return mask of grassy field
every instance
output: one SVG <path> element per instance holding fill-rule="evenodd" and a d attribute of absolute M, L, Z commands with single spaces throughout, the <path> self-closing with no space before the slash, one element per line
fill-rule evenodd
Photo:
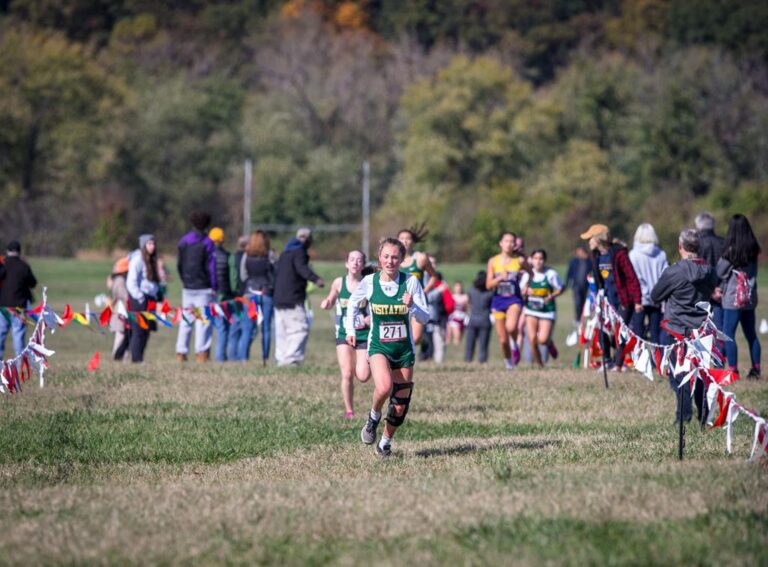
<path fill-rule="evenodd" d="M 636 374 L 611 374 L 611 388 L 605 391 L 599 373 L 569 369 L 574 354 L 561 343 L 569 325 L 559 327 L 561 359 L 545 372 L 527 368 L 504 372 L 494 345 L 494 361 L 486 366 L 462 364 L 458 350 L 449 350 L 446 365 L 418 364 L 412 410 L 396 441 L 394 457 L 384 462 L 358 440 L 362 420 L 344 421 L 329 315 L 317 311 L 305 367 L 291 370 L 248 364 L 178 366 L 173 360 L 174 332 L 161 330 L 151 337 L 145 365 L 121 365 L 106 361 L 97 373 L 84 372 L 92 352 L 108 353 L 112 336 L 73 326 L 56 332 L 47 343 L 55 351 L 45 389 L 30 386 L 19 395 L 0 397 L 0 564 L 61 564 L 234 563 L 300 565 L 404 564 L 441 565 L 768 565 L 768 467 L 745 462 L 752 440 L 751 421 L 742 417 L 734 425 L 734 455 L 725 454 L 724 432 L 689 428 L 685 462 L 677 461 L 673 394 L 663 381 L 650 382 Z M 77 310 L 102 290 L 109 263 L 39 260 L 33 265 L 57 309 L 70 302 Z M 739 401 L 768 417 L 768 388 L 744 381 L 733 385 Z M 371 383 L 356 387 L 356 410 L 361 417 L 370 405 Z M 469 280 L 479 266 L 444 266 L 447 277 Z M 328 279 L 340 271 L 337 264 L 316 265 Z M 562 299 L 561 311 L 569 314 L 569 298 Z"/>

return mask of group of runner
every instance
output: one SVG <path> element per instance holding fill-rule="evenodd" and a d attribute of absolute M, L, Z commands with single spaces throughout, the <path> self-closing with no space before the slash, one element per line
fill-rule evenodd
<path fill-rule="evenodd" d="M 367 382 L 373 375 L 374 387 L 372 405 L 361 432 L 361 440 L 366 444 L 376 443 L 376 453 L 384 457 L 391 455 L 392 438 L 406 417 L 413 390 L 413 371 L 416 360 L 415 345 L 420 343 L 430 316 L 426 296 L 439 278 L 428 256 L 412 248 L 421 236 L 418 230 L 404 229 L 394 238 L 382 239 L 378 249 L 378 271 L 367 273 L 365 254 L 358 250 L 349 251 L 345 265 L 347 273 L 333 281 L 329 294 L 320 304 L 323 309 L 336 308 L 336 351 L 341 374 L 341 387 L 347 419 L 354 418 L 353 401 L 354 381 Z M 514 368 L 520 361 L 519 329 L 523 314 L 533 362 L 542 366 L 549 354 L 557 356 L 551 337 L 556 314 L 554 299 L 563 292 L 563 284 L 555 271 L 546 267 L 546 252 L 542 249 L 533 250 L 529 261 L 522 250 L 522 241 L 514 233 L 506 231 L 500 235 L 500 252 L 488 260 L 486 286 L 494 291 L 491 312 L 507 368 Z M 384 431 L 377 444 L 377 428 L 385 417 Z M 424 285 L 424 273 L 430 277 Z M 387 402 L 386 416 L 382 413 Z"/>

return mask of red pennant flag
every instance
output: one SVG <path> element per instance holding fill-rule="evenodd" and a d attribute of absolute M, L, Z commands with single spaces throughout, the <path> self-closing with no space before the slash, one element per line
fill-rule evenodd
<path fill-rule="evenodd" d="M 655 348 L 654 351 L 654 358 L 656 366 L 657 371 L 661 372 L 662 353 L 660 348 Z"/>
<path fill-rule="evenodd" d="M 623 360 L 629 352 L 631 352 L 634 347 L 637 343 L 637 339 L 635 335 L 632 335 L 629 340 L 625 346 L 623 350 L 620 358 Z"/>
<path fill-rule="evenodd" d="M 226 301 L 219 304 L 222 310 L 227 321 L 231 321 L 232 317 L 227 307 L 227 303 Z"/>
<path fill-rule="evenodd" d="M 720 409 L 718 416 L 716 420 L 713 424 L 711 428 L 713 429 L 724 425 L 728 414 L 731 401 L 731 397 L 726 398 L 724 406 L 721 401 L 721 392 L 718 398 L 718 402 Z"/>
<path fill-rule="evenodd" d="M 161 312 L 165 315 L 166 315 L 172 310 L 167 299 L 164 299 L 164 300 L 161 306 Z"/>
<path fill-rule="evenodd" d="M 248 304 L 248 316 L 251 320 L 256 321 L 257 321 L 258 317 L 258 311 L 257 306 L 255 301 L 250 301 Z"/>
<path fill-rule="evenodd" d="M 152 300 L 148 300 L 147 307 L 147 311 L 155 311 L 157 306 L 157 302 Z"/>
<path fill-rule="evenodd" d="M 173 325 L 179 324 L 178 323 L 181 317 L 181 307 L 177 307 L 174 314 L 172 321 Z"/>
<path fill-rule="evenodd" d="M 96 371 L 99 367 L 101 358 L 100 356 L 100 352 L 96 351 L 90 360 L 88 364 L 87 371 L 91 372 Z"/>
<path fill-rule="evenodd" d="M 736 381 L 739 377 L 739 375 L 727 369 L 712 369 L 707 370 L 716 383 L 722 386 L 726 386 Z"/>
<path fill-rule="evenodd" d="M 106 326 L 109 322 L 111 318 L 112 314 L 111 308 L 107 305 L 100 315 L 99 320 L 100 326 Z"/>
<path fill-rule="evenodd" d="M 67 304 L 61 317 L 62 321 L 61 327 L 66 327 L 73 319 L 74 314 L 69 304 Z"/>
<path fill-rule="evenodd" d="M 38 315 L 42 313 L 44 306 L 43 302 L 42 304 L 41 302 L 36 308 L 28 312 L 31 314 L 36 314 Z"/>
<path fill-rule="evenodd" d="M 20 364 L 21 374 L 21 381 L 25 381 L 29 380 L 31 376 L 31 372 L 29 360 L 26 355 L 22 355 Z"/>

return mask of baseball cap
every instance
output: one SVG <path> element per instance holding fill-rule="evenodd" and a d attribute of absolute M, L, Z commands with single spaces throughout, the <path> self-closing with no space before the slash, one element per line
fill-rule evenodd
<path fill-rule="evenodd" d="M 209 231 L 208 236 L 213 242 L 220 243 L 224 241 L 224 231 L 219 227 L 214 227 Z"/>
<path fill-rule="evenodd" d="M 580 235 L 581 239 L 588 240 L 596 236 L 609 233 L 609 230 L 607 226 L 602 224 L 592 224 L 588 230 Z"/>

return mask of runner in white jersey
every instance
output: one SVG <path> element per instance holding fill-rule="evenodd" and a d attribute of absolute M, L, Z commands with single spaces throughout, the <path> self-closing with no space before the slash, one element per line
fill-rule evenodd
<path fill-rule="evenodd" d="M 362 279 L 349 299 L 348 309 L 344 319 L 347 343 L 352 347 L 356 346 L 355 322 L 360 315 L 360 303 L 368 301 L 371 319 L 368 346 L 369 361 L 375 385 L 372 407 L 361 433 L 361 440 L 367 444 L 375 444 L 377 427 L 382 417 L 383 404 L 389 399 L 389 403 L 384 432 L 376 448 L 377 454 L 384 457 L 391 455 L 391 444 L 395 431 L 403 422 L 407 413 L 413 389 L 413 370 L 415 354 L 408 320 L 413 319 L 423 324 L 429 320 L 428 308 L 421 285 L 416 278 L 409 277 L 399 270 L 406 248 L 397 240 L 387 237 L 379 246 L 379 264 L 381 271 Z"/>
<path fill-rule="evenodd" d="M 367 310 L 361 307 L 359 316 L 354 323 L 354 329 L 357 340 L 355 348 L 346 343 L 346 331 L 343 320 L 348 310 L 349 299 L 361 280 L 366 261 L 364 253 L 358 250 L 354 250 L 348 253 L 346 262 L 347 274 L 334 280 L 332 284 L 328 295 L 320 304 L 322 309 L 331 309 L 335 304 L 336 310 L 336 352 L 341 374 L 341 388 L 345 409 L 345 418 L 350 419 L 354 418 L 354 405 L 353 400 L 355 375 L 360 382 L 366 382 L 370 377 L 370 370 L 367 358 L 367 341 L 369 329 L 366 322 Z"/>
<path fill-rule="evenodd" d="M 524 314 L 526 318 L 526 331 L 534 361 L 537 365 L 542 366 L 547 360 L 549 354 L 556 359 L 558 354 L 552 338 L 552 333 L 556 318 L 555 298 L 562 294 L 564 286 L 559 276 L 555 270 L 545 265 L 547 257 L 545 249 L 536 249 L 531 255 L 531 273 L 524 273 L 521 280 L 522 293 L 525 299 Z"/>

